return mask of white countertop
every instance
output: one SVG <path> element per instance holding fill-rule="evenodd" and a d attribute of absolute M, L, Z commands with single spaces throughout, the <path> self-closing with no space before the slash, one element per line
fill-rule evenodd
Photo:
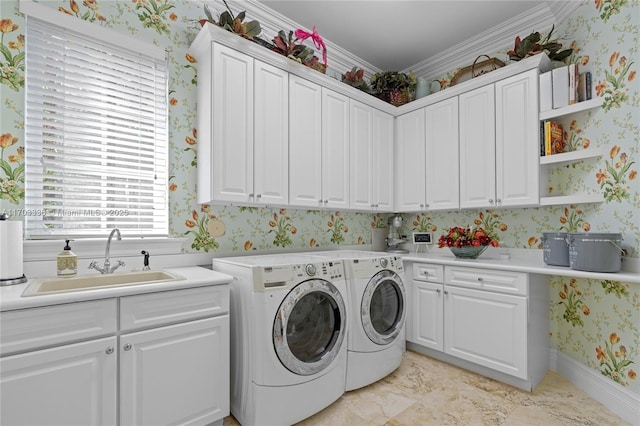
<path fill-rule="evenodd" d="M 166 268 L 166 270 L 183 276 L 185 280 L 146 283 L 133 285 L 125 285 L 92 289 L 47 294 L 32 296 L 22 296 L 27 287 L 39 278 L 30 279 L 25 283 L 8 286 L 0 286 L 0 311 L 11 310 L 92 300 L 163 291 L 181 289 L 211 285 L 223 285 L 231 282 L 234 277 L 202 267 L 191 266 L 187 267 Z M 57 278 L 55 277 L 41 277 L 45 278 Z"/>
<path fill-rule="evenodd" d="M 399 255 L 406 261 L 435 263 L 445 265 L 475 267 L 538 274 L 602 280 L 613 280 L 628 283 L 640 283 L 640 274 L 627 270 L 625 262 L 630 263 L 630 259 L 623 260 L 623 271 L 616 273 L 603 273 L 574 270 L 569 267 L 554 266 L 546 265 L 543 261 L 542 250 L 520 249 L 494 249 L 490 248 L 477 259 L 456 259 L 448 249 L 433 249 L 425 253 L 409 253 Z M 508 253 L 507 257 L 503 257 L 504 253 Z"/>

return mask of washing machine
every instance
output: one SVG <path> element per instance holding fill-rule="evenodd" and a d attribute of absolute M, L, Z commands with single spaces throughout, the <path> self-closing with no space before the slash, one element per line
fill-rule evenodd
<path fill-rule="evenodd" d="M 351 307 L 351 317 L 348 338 L 347 376 L 345 386 L 346 391 L 357 389 L 382 379 L 400 366 L 406 345 L 405 335 L 406 297 L 404 282 L 404 270 L 402 260 L 399 256 L 387 253 L 347 250 L 337 250 L 325 252 L 313 252 L 312 255 L 321 256 L 326 259 L 343 261 L 349 292 Z"/>
<path fill-rule="evenodd" d="M 342 262 L 294 254 L 217 258 L 213 260 L 213 269 L 234 276 L 230 287 L 231 303 L 231 412 L 242 425 L 289 425 L 300 421 L 320 411 L 338 399 L 345 391 L 347 359 L 348 291 Z"/>

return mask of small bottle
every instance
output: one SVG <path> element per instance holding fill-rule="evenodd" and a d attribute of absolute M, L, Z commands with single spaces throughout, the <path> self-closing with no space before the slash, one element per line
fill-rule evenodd
<path fill-rule="evenodd" d="M 73 252 L 72 252 L 69 244 L 70 240 L 65 240 L 66 245 L 64 246 L 63 251 L 58 254 L 57 261 L 57 275 L 61 277 L 66 277 L 73 276 L 77 274 L 77 255 Z"/>

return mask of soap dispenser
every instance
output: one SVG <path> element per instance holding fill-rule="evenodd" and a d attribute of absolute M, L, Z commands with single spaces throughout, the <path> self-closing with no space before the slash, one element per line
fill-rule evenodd
<path fill-rule="evenodd" d="M 77 274 L 77 255 L 71 251 L 71 248 L 69 244 L 70 240 L 65 240 L 66 245 L 64 246 L 63 251 L 58 254 L 57 261 L 57 276 L 64 277 L 73 276 Z"/>

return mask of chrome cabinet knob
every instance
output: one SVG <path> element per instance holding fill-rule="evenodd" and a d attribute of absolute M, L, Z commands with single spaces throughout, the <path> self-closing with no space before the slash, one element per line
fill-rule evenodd
<path fill-rule="evenodd" d="M 125 351 L 128 351 L 132 349 L 132 345 L 130 343 L 126 343 L 123 347 Z"/>
<path fill-rule="evenodd" d="M 114 351 L 114 347 L 110 346 L 106 348 L 105 353 L 108 354 L 112 354 Z"/>

